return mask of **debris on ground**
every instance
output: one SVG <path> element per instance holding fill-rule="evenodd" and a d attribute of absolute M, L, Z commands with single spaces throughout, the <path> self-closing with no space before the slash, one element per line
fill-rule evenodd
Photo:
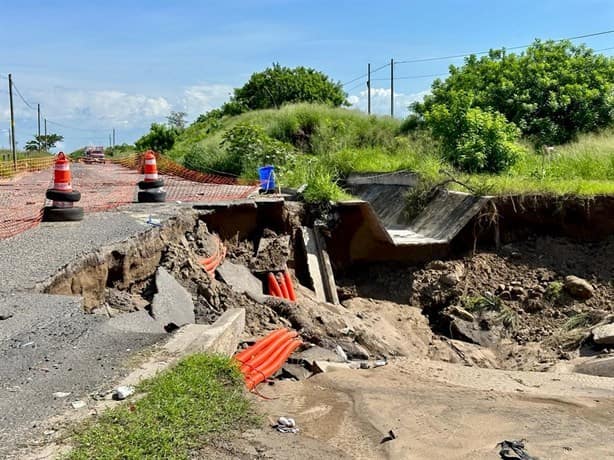
<path fill-rule="evenodd" d="M 71 402 L 71 406 L 76 410 L 83 408 L 87 406 L 87 404 L 86 402 L 81 400 L 79 400 Z"/>
<path fill-rule="evenodd" d="M 393 440 L 397 438 L 397 437 L 393 430 L 389 430 L 388 434 L 380 441 L 380 444 L 382 444 Z"/>
<path fill-rule="evenodd" d="M 114 400 L 118 400 L 119 401 L 123 400 L 127 398 L 135 393 L 135 388 L 132 386 L 127 385 L 129 386 L 120 386 L 116 388 L 113 392 L 112 396 Z"/>
<path fill-rule="evenodd" d="M 524 440 L 518 441 L 509 441 L 505 440 L 497 445 L 500 449 L 499 456 L 504 460 L 537 460 L 537 458 L 531 456 L 526 452 L 525 447 Z"/>
<path fill-rule="evenodd" d="M 296 427 L 295 419 L 281 416 L 277 421 L 277 423 L 272 426 L 276 430 L 281 433 L 298 433 L 300 429 Z"/>

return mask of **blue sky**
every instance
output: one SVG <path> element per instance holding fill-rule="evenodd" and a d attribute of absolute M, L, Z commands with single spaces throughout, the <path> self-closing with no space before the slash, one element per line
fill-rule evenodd
<path fill-rule="evenodd" d="M 6 75 L 12 73 L 17 87 L 30 104 L 40 103 L 43 115 L 49 119 L 48 130 L 64 135 L 65 141 L 61 148 L 70 151 L 87 144 L 107 144 L 111 127 L 116 129 L 116 142 L 132 142 L 147 130 L 152 121 L 163 121 L 171 110 L 186 111 L 190 120 L 226 101 L 233 87 L 241 86 L 253 72 L 262 70 L 274 62 L 289 66 L 306 65 L 325 72 L 337 81 L 346 82 L 365 73 L 368 61 L 375 68 L 393 59 L 398 60 L 454 55 L 500 47 L 529 44 L 535 38 L 562 38 L 614 29 L 614 0 L 431 1 L 237 0 L 217 1 L 108 0 L 104 2 L 23 0 L 18 2 L 2 2 L 0 19 L 0 148 L 8 145 L 8 99 Z M 433 78 L 400 79 L 395 82 L 396 114 L 402 116 L 408 103 L 426 94 Z M 446 73 L 449 65 L 462 63 L 460 59 L 395 65 L 395 75 L 402 78 Z M 17 146 L 23 146 L 36 130 L 36 115 L 15 95 Z M 373 105 L 376 112 L 389 113 L 389 67 L 374 74 Z M 364 78 L 345 87 L 357 109 L 366 107 Z M 578 41 L 597 49 L 614 47 L 614 33 Z"/>

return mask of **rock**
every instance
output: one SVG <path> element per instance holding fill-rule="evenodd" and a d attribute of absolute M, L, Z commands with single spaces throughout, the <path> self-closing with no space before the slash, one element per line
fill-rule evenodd
<path fill-rule="evenodd" d="M 87 406 L 86 402 L 81 400 L 76 400 L 78 401 L 73 401 L 71 404 L 72 407 L 77 410 L 83 408 Z"/>
<path fill-rule="evenodd" d="M 129 386 L 120 386 L 115 389 L 113 393 L 113 399 L 118 400 L 123 400 L 135 393 L 135 388 L 132 386 L 127 385 Z"/>
<path fill-rule="evenodd" d="M 614 345 L 614 323 L 602 325 L 596 327 L 592 329 L 593 339 L 597 344 L 610 345 Z"/>
<path fill-rule="evenodd" d="M 108 320 L 107 325 L 112 328 L 125 332 L 130 333 L 159 334 L 167 334 L 161 323 L 153 319 L 146 310 L 133 311 L 135 312 L 126 313 L 116 316 Z"/>
<path fill-rule="evenodd" d="M 350 360 L 364 360 L 369 359 L 369 352 L 363 347 L 355 342 L 351 341 L 341 341 L 340 339 L 339 343 L 345 354 Z"/>
<path fill-rule="evenodd" d="M 594 289 L 589 282 L 581 278 L 576 276 L 570 275 L 565 278 L 564 285 L 565 290 L 573 297 L 577 299 L 585 300 L 591 298 L 594 292 Z"/>
<path fill-rule="evenodd" d="M 512 295 L 510 291 L 504 291 L 499 294 L 499 298 L 502 300 L 512 300 Z"/>
<path fill-rule="evenodd" d="M 451 322 L 450 326 L 451 338 L 458 339 L 487 347 L 494 343 L 493 332 L 484 330 L 479 326 L 472 322 L 463 321 L 456 318 Z"/>
<path fill-rule="evenodd" d="M 284 235 L 279 236 L 267 233 L 268 236 L 263 236 L 259 241 L 255 257 L 251 263 L 251 268 L 256 272 L 260 272 L 281 271 L 285 270 L 290 253 L 290 235 Z"/>
<path fill-rule="evenodd" d="M 53 397 L 57 399 L 65 398 L 71 394 L 70 392 L 55 392 L 54 394 L 53 392 Z"/>
<path fill-rule="evenodd" d="M 339 356 L 333 351 L 318 346 L 314 346 L 303 351 L 298 353 L 294 353 L 288 362 L 292 363 L 301 364 L 305 364 L 312 365 L 316 361 L 327 361 L 340 362 Z"/>
<path fill-rule="evenodd" d="M 443 273 L 439 279 L 440 283 L 444 286 L 448 287 L 452 287 L 459 283 L 460 279 L 457 274 L 453 273 Z"/>
<path fill-rule="evenodd" d="M 435 260 L 427 264 L 425 268 L 428 270 L 442 271 L 447 269 L 448 265 L 443 261 L 439 260 Z"/>
<path fill-rule="evenodd" d="M 335 351 L 338 357 L 343 361 L 348 361 L 348 357 L 343 349 L 340 345 L 338 345 L 335 347 Z"/>
<path fill-rule="evenodd" d="M 448 313 L 451 315 L 466 321 L 474 321 L 474 316 L 470 312 L 459 306 L 452 306 L 448 308 Z"/>
<path fill-rule="evenodd" d="M 282 368 L 281 373 L 281 378 L 292 378 L 299 381 L 306 379 L 312 375 L 312 372 L 303 366 L 304 365 L 286 363 Z"/>
<path fill-rule="evenodd" d="M 323 361 L 314 361 L 314 372 L 320 373 L 323 372 L 328 372 L 340 370 L 346 370 L 355 368 L 350 363 L 346 363 Z"/>
<path fill-rule="evenodd" d="M 154 319 L 160 323 L 167 331 L 170 327 L 177 328 L 187 324 L 191 324 L 195 323 L 194 305 L 191 294 L 172 276 L 164 268 L 159 267 L 156 273 L 156 280 L 157 294 L 155 294 L 152 302 L 151 313 Z"/>
<path fill-rule="evenodd" d="M 542 303 L 538 300 L 534 299 L 529 299 L 523 303 L 523 310 L 527 312 L 528 313 L 535 313 L 541 311 L 544 307 Z"/>
<path fill-rule="evenodd" d="M 236 264 L 226 260 L 218 267 L 217 271 L 223 281 L 239 293 L 251 292 L 261 294 L 263 289 L 261 281 L 253 275 L 249 269 L 245 266 Z"/>
<path fill-rule="evenodd" d="M 519 286 L 512 286 L 511 291 L 511 295 L 512 299 L 517 299 L 521 298 L 526 297 L 527 294 L 525 289 L 523 287 Z"/>

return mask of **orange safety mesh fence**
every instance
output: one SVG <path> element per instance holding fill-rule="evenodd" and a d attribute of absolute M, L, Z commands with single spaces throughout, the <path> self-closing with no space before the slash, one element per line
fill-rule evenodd
<path fill-rule="evenodd" d="M 35 226 L 41 221 L 43 208 L 46 202 L 45 191 L 53 185 L 53 165 L 55 157 L 37 158 L 18 161 L 15 169 L 12 162 L 0 162 L 0 240 L 8 238 Z M 108 210 L 135 201 L 137 189 L 136 185 L 142 178 L 139 167 L 140 155 L 128 157 L 102 164 L 87 165 L 79 163 L 71 163 L 72 181 L 73 189 L 81 192 L 81 201 L 74 205 L 83 207 L 86 212 L 95 212 Z M 252 184 L 239 185 L 234 178 L 201 173 L 189 170 L 161 156 L 158 161 L 158 172 L 163 175 L 168 201 L 201 202 L 210 202 L 243 199 L 257 191 L 258 187 Z"/>

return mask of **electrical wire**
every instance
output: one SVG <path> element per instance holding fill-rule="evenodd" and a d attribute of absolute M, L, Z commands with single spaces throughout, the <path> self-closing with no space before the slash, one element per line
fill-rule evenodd
<path fill-rule="evenodd" d="M 46 118 L 47 123 L 61 127 L 66 129 L 70 129 L 85 132 L 110 132 L 113 130 L 112 129 L 90 128 L 92 129 L 80 128 L 53 121 L 47 118 L 47 120 Z"/>
<path fill-rule="evenodd" d="M 428 58 L 417 58 L 395 61 L 395 65 L 398 64 L 414 63 L 438 61 L 443 60 L 448 60 L 466 57 L 473 55 L 482 55 L 489 54 L 491 50 L 487 51 L 483 51 L 470 53 Z M 587 34 L 555 40 L 553 42 L 569 41 L 603 35 L 614 33 L 614 29 L 605 31 Z M 499 48 L 497 49 L 514 50 L 528 47 L 532 45 L 520 45 L 522 46 L 506 47 Z"/>
<path fill-rule="evenodd" d="M 439 74 L 417 75 L 404 76 L 394 77 L 394 80 L 407 80 L 414 79 L 431 78 L 440 77 L 448 75 L 447 73 L 441 73 Z M 388 81 L 391 79 L 389 78 L 375 78 L 377 79 L 372 79 L 372 81 Z"/>
<path fill-rule="evenodd" d="M 361 79 L 370 76 L 368 75 L 370 74 L 366 73 L 362 75 L 346 82 L 341 84 L 343 85 L 341 86 L 345 86 L 349 84 L 353 83 Z M 372 70 L 371 69 L 371 74 L 373 74 L 385 68 L 390 66 L 390 63 L 387 63 Z"/>
<path fill-rule="evenodd" d="M 13 80 L 12 84 L 12 88 L 13 87 L 20 98 L 26 106 L 30 109 L 34 111 L 37 111 L 37 108 L 33 107 L 30 104 L 24 97 L 15 84 Z"/>

